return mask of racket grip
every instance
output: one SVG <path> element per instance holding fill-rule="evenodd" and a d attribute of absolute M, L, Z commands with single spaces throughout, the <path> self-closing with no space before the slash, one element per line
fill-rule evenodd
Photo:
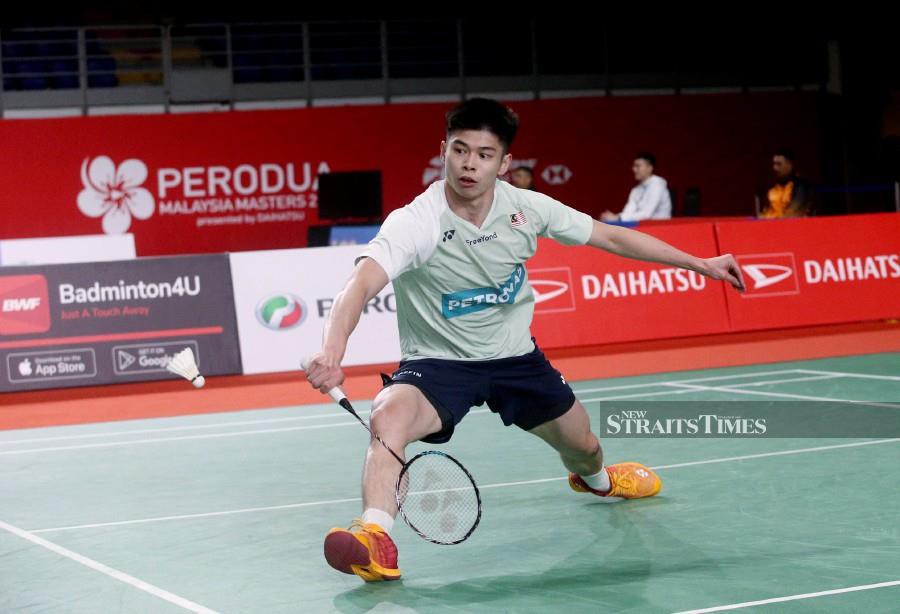
<path fill-rule="evenodd" d="M 340 404 L 342 400 L 347 399 L 346 394 L 342 391 L 340 387 L 334 387 L 328 391 L 328 394 L 336 403 Z M 305 372 L 308 368 L 309 362 L 309 357 L 305 357 L 301 359 L 301 366 Z"/>
<path fill-rule="evenodd" d="M 343 400 L 347 398 L 345 394 L 340 387 L 334 387 L 328 391 L 329 396 L 337 403 L 340 404 Z"/>

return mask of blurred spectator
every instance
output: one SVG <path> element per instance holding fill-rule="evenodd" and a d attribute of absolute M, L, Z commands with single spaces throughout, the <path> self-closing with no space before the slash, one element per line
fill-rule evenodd
<path fill-rule="evenodd" d="M 627 203 L 619 215 L 607 210 L 601 216 L 601 221 L 638 221 L 648 219 L 670 219 L 672 210 L 671 198 L 666 180 L 653 174 L 657 159 L 650 153 L 641 153 L 636 156 L 632 168 L 637 185 L 632 189 Z"/>
<path fill-rule="evenodd" d="M 776 177 L 775 185 L 769 189 L 764 200 L 764 205 L 758 217 L 765 218 L 803 217 L 809 215 L 811 190 L 808 183 L 798 176 L 794 168 L 795 158 L 793 153 L 787 150 L 779 150 L 774 154 L 772 167 Z"/>
<path fill-rule="evenodd" d="M 521 189 L 534 190 L 534 185 L 533 170 L 527 166 L 519 166 L 512 171 L 511 176 L 510 183 L 514 186 Z"/>

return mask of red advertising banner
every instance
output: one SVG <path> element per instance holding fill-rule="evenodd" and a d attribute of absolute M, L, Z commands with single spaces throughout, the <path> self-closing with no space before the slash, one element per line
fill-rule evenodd
<path fill-rule="evenodd" d="M 439 151 L 448 103 L 387 105 L 163 115 L 141 115 L 0 121 L 0 141 L 9 153 L 0 167 L 0 234 L 4 239 L 133 232 L 138 256 L 305 247 L 309 223 L 317 221 L 317 176 L 328 171 L 381 170 L 385 212 L 407 204 L 442 173 Z M 635 152 L 649 148 L 659 157 L 658 171 L 676 191 L 699 185 L 708 213 L 752 213 L 752 196 L 761 178 L 769 176 L 768 161 L 774 143 L 796 143 L 806 169 L 816 169 L 817 138 L 815 93 L 696 96 L 612 97 L 510 102 L 522 124 L 511 152 L 514 166 L 533 167 L 537 189 L 597 217 L 604 209 L 621 210 L 634 183 L 630 166 Z"/>
<path fill-rule="evenodd" d="M 720 251 L 734 255 L 742 269 L 747 287 L 745 294 L 727 293 L 728 309 L 733 330 L 750 330 L 870 320 L 900 316 L 900 214 L 873 214 L 827 218 L 725 222 L 715 224 Z"/>
<path fill-rule="evenodd" d="M 591 247 L 568 247 L 542 238 L 536 255 L 528 264 L 529 281 L 536 295 L 535 315 L 532 330 L 540 346 L 546 348 L 572 347 L 616 342 L 728 332 L 724 285 L 692 272 L 661 265 L 625 259 Z M 717 256 L 714 232 L 711 223 L 650 228 L 647 233 L 701 257 Z"/>

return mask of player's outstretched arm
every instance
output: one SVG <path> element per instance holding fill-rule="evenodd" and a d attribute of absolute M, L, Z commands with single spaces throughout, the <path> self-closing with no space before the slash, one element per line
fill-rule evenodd
<path fill-rule="evenodd" d="M 713 279 L 726 281 L 742 292 L 745 286 L 740 268 L 731 254 L 704 259 L 693 256 L 647 234 L 627 228 L 602 223 L 595 220 L 590 238 L 587 244 L 624 257 L 641 260 L 666 264 L 698 272 Z"/>
<path fill-rule="evenodd" d="M 348 338 L 357 325 L 365 304 L 379 293 L 389 282 L 388 276 L 382 267 L 372 258 L 363 258 L 356 266 L 352 275 L 344 288 L 336 297 L 325 325 L 322 349 L 310 357 L 307 369 L 307 378 L 311 385 L 324 393 L 344 382 L 344 375 L 340 367 L 346 348 Z"/>

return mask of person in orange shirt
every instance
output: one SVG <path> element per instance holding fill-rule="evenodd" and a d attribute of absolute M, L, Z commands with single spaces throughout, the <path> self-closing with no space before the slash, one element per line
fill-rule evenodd
<path fill-rule="evenodd" d="M 794 170 L 795 156 L 789 150 L 778 150 L 773 157 L 773 170 L 776 176 L 776 183 L 768 191 L 766 195 L 766 203 L 759 214 L 760 218 L 804 217 L 810 214 L 810 192 L 809 185 L 796 174 Z"/>

